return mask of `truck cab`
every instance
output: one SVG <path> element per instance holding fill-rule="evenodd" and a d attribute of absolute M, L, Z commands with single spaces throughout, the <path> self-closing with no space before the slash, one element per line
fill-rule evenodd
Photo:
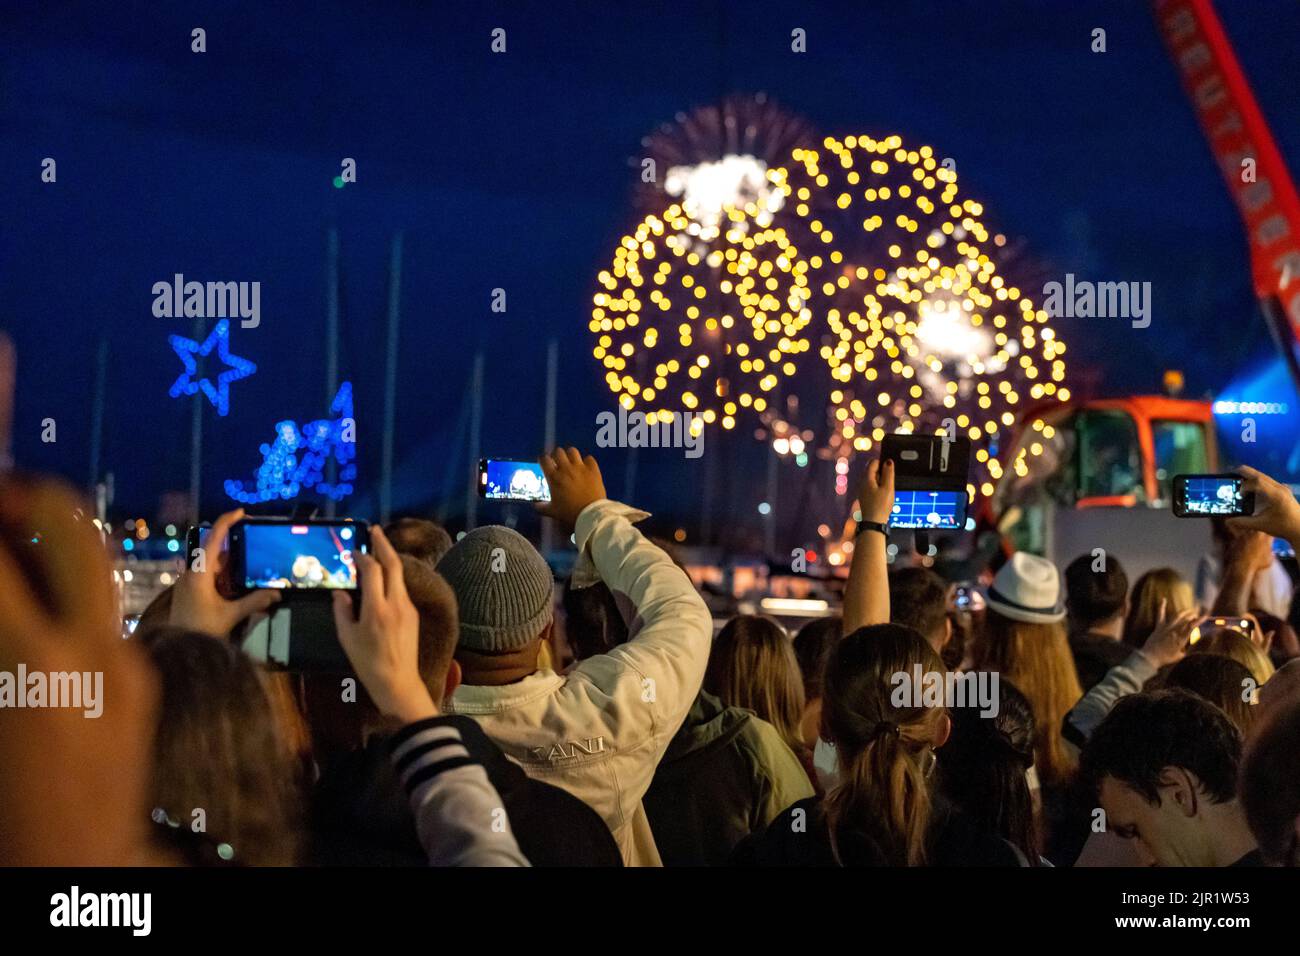
<path fill-rule="evenodd" d="M 1081 401 L 1031 409 L 1021 420 L 1008 445 L 997 455 L 1000 475 L 989 503 L 988 520 L 1000 533 L 1007 551 L 1024 550 L 1047 557 L 1063 569 L 1074 557 L 1101 549 L 1119 558 L 1131 579 L 1155 567 L 1174 567 L 1189 581 L 1194 581 L 1199 558 L 1210 548 L 1209 522 L 1174 518 L 1169 506 L 1174 475 L 1219 471 L 1219 458 L 1211 403 L 1155 395 Z"/>

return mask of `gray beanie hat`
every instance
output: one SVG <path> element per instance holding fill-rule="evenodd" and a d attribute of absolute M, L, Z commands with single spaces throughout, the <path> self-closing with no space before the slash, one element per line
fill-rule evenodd
<path fill-rule="evenodd" d="M 442 557 L 436 568 L 455 592 L 459 611 L 459 646 L 482 653 L 503 653 L 519 650 L 539 635 L 552 620 L 553 576 L 546 561 L 528 540 L 512 529 L 502 526 L 484 526 L 469 532 Z"/>

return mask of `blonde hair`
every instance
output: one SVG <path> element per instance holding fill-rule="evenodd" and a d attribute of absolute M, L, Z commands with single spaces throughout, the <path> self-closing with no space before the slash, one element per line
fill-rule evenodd
<path fill-rule="evenodd" d="M 1129 613 L 1124 625 L 1123 641 L 1132 647 L 1140 648 L 1155 629 L 1160 620 L 1161 602 L 1165 603 L 1166 620 L 1171 620 L 1179 614 L 1196 606 L 1195 598 L 1192 587 L 1175 569 L 1165 567 L 1149 571 L 1140 576 L 1133 587 Z"/>
<path fill-rule="evenodd" d="M 1233 659 L 1244 666 L 1248 670 L 1258 686 L 1264 685 L 1274 674 L 1275 668 L 1267 654 L 1248 637 L 1239 631 L 1229 628 L 1219 628 L 1200 638 L 1190 649 L 1191 653 L 1216 654 Z"/>
<path fill-rule="evenodd" d="M 728 705 L 749 709 L 773 725 L 791 748 L 797 752 L 804 747 L 801 730 L 804 705 L 803 681 L 791 640 L 778 622 L 765 616 L 740 615 L 731 619 L 715 637 L 702 687 Z"/>
<path fill-rule="evenodd" d="M 863 834 L 880 849 L 889 865 L 925 865 L 932 808 L 931 773 L 934 749 L 946 733 L 946 709 L 942 706 L 926 706 L 915 697 L 895 695 L 897 674 L 911 675 L 917 666 L 925 673 L 943 675 L 946 671 L 937 653 L 919 633 L 902 625 L 883 624 L 858 629 L 838 642 L 827 663 L 824 681 L 822 725 L 837 749 L 841 772 L 839 781 L 825 796 L 823 806 L 834 855 L 840 863 L 838 834 L 844 829 Z"/>
<path fill-rule="evenodd" d="M 990 608 L 986 615 L 982 637 L 978 644 L 973 670 L 997 671 L 1014 684 L 1030 702 L 1035 722 L 1035 766 L 1042 783 L 1050 785 L 1063 783 L 1073 775 L 1078 759 L 1065 745 L 1061 733 L 1063 719 L 1083 695 L 1064 626 L 1061 622 L 1035 623 L 1015 621 Z"/>

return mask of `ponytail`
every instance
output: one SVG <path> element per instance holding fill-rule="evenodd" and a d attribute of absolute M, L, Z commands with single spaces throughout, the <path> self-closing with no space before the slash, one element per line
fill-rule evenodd
<path fill-rule="evenodd" d="M 926 862 L 926 843 L 932 807 L 927 767 L 932 766 L 933 753 L 926 745 L 912 741 L 898 725 L 890 725 L 868 742 L 866 748 L 853 755 L 842 770 L 840 782 L 825 798 L 824 807 L 835 861 L 843 866 L 836 835 L 840 828 L 861 832 L 876 839 L 890 866 L 923 866 Z"/>
<path fill-rule="evenodd" d="M 840 850 L 841 837 L 852 833 L 874 843 L 887 865 L 912 866 L 925 865 L 933 805 L 930 776 L 935 764 L 933 749 L 941 739 L 946 713 L 945 708 L 892 699 L 890 688 L 897 674 L 911 674 L 914 668 L 940 674 L 944 668 L 937 654 L 915 630 L 897 625 L 877 625 L 859 629 L 841 640 L 828 660 L 824 683 L 822 726 L 837 748 L 841 764 L 840 781 L 824 797 L 823 808 L 836 861 L 846 863 Z"/>

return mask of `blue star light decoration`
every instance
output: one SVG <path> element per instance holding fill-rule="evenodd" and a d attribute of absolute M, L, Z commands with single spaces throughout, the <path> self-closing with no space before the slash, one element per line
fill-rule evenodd
<path fill-rule="evenodd" d="M 356 476 L 355 426 L 351 382 L 343 382 L 330 407 L 331 418 L 312 421 L 301 428 L 292 420 L 281 421 L 275 425 L 276 436 L 273 441 L 259 446 L 263 460 L 256 473 L 256 487 L 250 490 L 240 481 L 228 480 L 224 482 L 225 491 L 233 499 L 245 504 L 256 504 L 274 500 L 290 500 L 304 491 L 314 491 L 336 501 L 352 493 Z M 324 480 L 325 467 L 332 455 L 338 466 L 338 479 L 332 484 Z"/>
<path fill-rule="evenodd" d="M 254 374 L 257 366 L 252 362 L 229 353 L 229 320 L 221 319 L 202 343 L 174 334 L 169 337 L 169 343 L 184 365 L 184 371 L 175 381 L 168 392 L 171 397 L 192 396 L 201 390 L 221 416 L 227 416 L 229 409 L 228 384 Z M 217 376 L 215 386 L 206 374 L 199 375 L 197 358 L 207 357 L 215 348 L 220 361 L 228 368 Z"/>

